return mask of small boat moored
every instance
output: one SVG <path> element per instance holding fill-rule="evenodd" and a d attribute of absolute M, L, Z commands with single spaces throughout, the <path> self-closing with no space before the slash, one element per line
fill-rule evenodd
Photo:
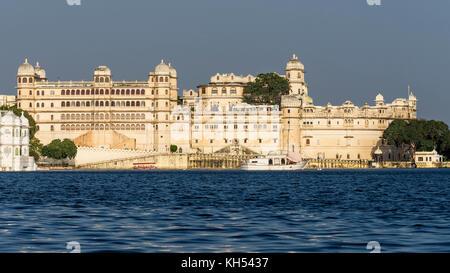
<path fill-rule="evenodd" d="M 263 171 L 268 170 L 272 171 L 296 170 L 301 170 L 305 169 L 309 162 L 309 161 L 301 159 L 299 155 L 292 153 L 288 153 L 288 155 L 278 155 L 270 152 L 267 156 L 259 156 L 256 158 L 244 160 L 241 165 L 241 170 L 261 170 Z"/>

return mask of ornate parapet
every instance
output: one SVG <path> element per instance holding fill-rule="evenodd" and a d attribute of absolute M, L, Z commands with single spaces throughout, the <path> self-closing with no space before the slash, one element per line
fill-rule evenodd
<path fill-rule="evenodd" d="M 290 95 L 286 95 L 281 97 L 281 108 L 300 108 L 302 105 L 302 101 L 299 97 Z"/>

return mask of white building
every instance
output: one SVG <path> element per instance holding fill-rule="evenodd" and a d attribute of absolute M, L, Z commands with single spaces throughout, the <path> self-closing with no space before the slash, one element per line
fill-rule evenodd
<path fill-rule="evenodd" d="M 425 167 L 423 168 L 430 167 L 434 167 L 439 164 L 443 162 L 443 156 L 438 154 L 436 150 L 432 150 L 434 151 L 424 151 L 416 152 L 415 155 L 415 161 L 418 167 Z"/>
<path fill-rule="evenodd" d="M 19 117 L 15 115 L 12 111 L 0 111 L 0 171 L 35 171 L 37 167 L 34 161 L 34 158 L 29 156 L 29 124 L 28 119 L 23 116 Z"/>

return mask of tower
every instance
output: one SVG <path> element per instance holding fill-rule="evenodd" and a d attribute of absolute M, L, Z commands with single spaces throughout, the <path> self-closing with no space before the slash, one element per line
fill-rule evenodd
<path fill-rule="evenodd" d="M 304 79 L 305 72 L 304 69 L 304 65 L 298 60 L 298 56 L 295 54 L 293 54 L 292 59 L 287 62 L 286 67 L 286 78 L 289 80 L 290 84 L 290 95 L 294 95 L 307 96 L 308 94 L 307 86 Z"/>

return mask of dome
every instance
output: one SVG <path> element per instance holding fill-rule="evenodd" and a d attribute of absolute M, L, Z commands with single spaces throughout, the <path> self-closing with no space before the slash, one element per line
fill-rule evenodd
<path fill-rule="evenodd" d="M 111 70 L 106 66 L 101 66 L 97 67 L 94 71 L 94 75 L 97 76 L 111 76 Z"/>
<path fill-rule="evenodd" d="M 45 80 L 46 76 L 46 71 L 42 68 L 40 66 L 38 61 L 37 61 L 35 69 L 35 73 L 41 78 L 44 78 Z"/>
<path fill-rule="evenodd" d="M 35 71 L 34 67 L 30 64 L 28 62 L 28 58 L 26 58 L 24 64 L 21 65 L 18 69 L 18 76 L 33 76 L 35 75 Z"/>
<path fill-rule="evenodd" d="M 161 75 L 170 75 L 170 67 L 164 63 L 164 60 L 162 59 L 160 64 L 156 66 L 155 71 L 156 74 Z"/>
<path fill-rule="evenodd" d="M 384 97 L 379 93 L 376 97 L 375 101 L 384 101 Z"/>
<path fill-rule="evenodd" d="M 169 70 L 170 76 L 175 78 L 177 77 L 177 73 L 176 69 L 172 66 L 171 67 L 171 63 L 169 63 Z"/>
<path fill-rule="evenodd" d="M 382 155 L 383 153 L 379 147 L 377 147 L 376 151 L 373 153 L 376 155 Z"/>
<path fill-rule="evenodd" d="M 298 56 L 295 54 L 294 53 L 292 59 L 288 61 L 286 66 L 286 70 L 304 70 L 304 65 L 298 60 Z"/>
<path fill-rule="evenodd" d="M 24 116 L 24 112 L 22 112 L 20 119 L 20 120 L 22 124 L 22 126 L 29 126 L 29 122 L 27 118 Z"/>

